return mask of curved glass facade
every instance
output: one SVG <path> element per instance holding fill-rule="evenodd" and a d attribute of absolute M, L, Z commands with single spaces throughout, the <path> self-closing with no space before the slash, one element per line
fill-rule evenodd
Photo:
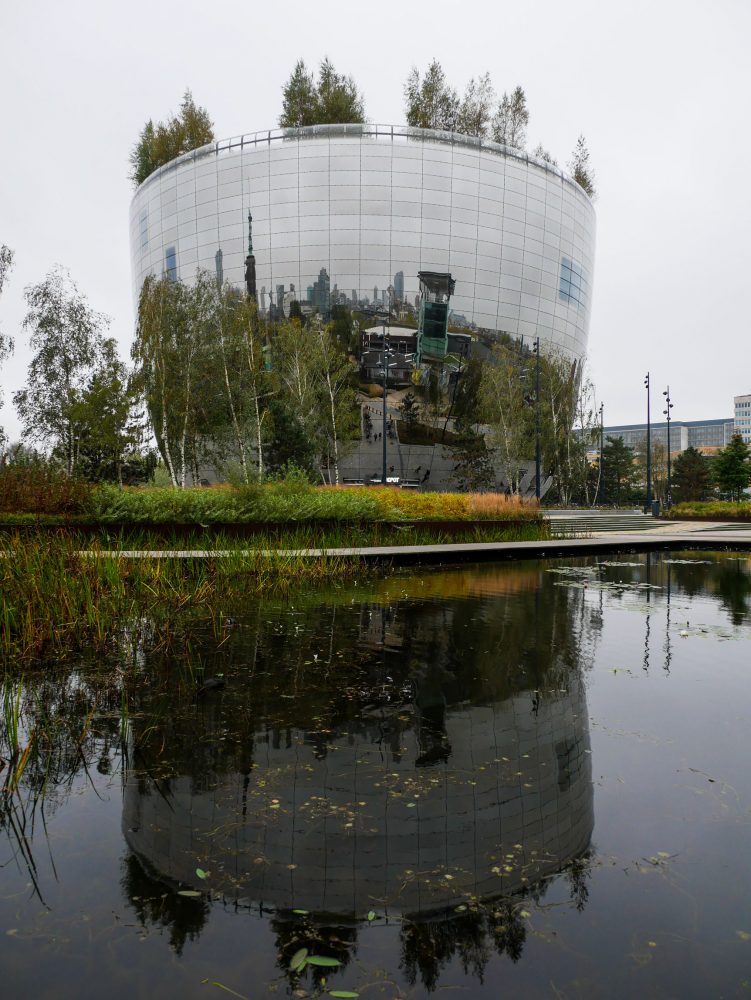
<path fill-rule="evenodd" d="M 541 338 L 579 358 L 585 352 L 590 314 L 596 220 L 592 203 L 580 187 L 558 169 L 518 151 L 483 140 L 417 129 L 369 125 L 361 126 L 320 126 L 292 131 L 264 132 L 216 143 L 186 155 L 160 168 L 139 187 L 132 201 L 130 228 L 135 298 L 146 275 L 167 273 L 189 282 L 200 267 L 242 288 L 248 247 L 248 216 L 251 212 L 259 309 L 287 315 L 292 300 L 326 313 L 334 303 L 375 310 L 386 308 L 402 318 L 415 314 L 419 271 L 450 273 L 456 283 L 451 303 L 453 327 Z"/>

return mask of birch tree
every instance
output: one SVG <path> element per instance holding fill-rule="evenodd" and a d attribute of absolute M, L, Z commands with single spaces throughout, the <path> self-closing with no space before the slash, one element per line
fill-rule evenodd
<path fill-rule="evenodd" d="M 527 108 L 525 91 L 518 85 L 510 95 L 504 92 L 492 123 L 492 136 L 494 141 L 512 148 L 524 149 L 526 144 L 526 131 L 529 120 L 529 112 Z"/>
<path fill-rule="evenodd" d="M 191 456 L 195 468 L 195 438 L 200 429 L 196 417 L 195 395 L 200 349 L 203 345 L 201 335 L 208 325 L 206 318 L 208 299 L 205 288 L 190 289 L 166 276 L 158 279 L 148 275 L 141 290 L 136 338 L 132 352 L 137 383 L 145 399 L 158 448 L 169 474 L 173 486 L 185 488 Z"/>
<path fill-rule="evenodd" d="M 495 345 L 493 352 L 492 361 L 483 368 L 480 384 L 480 394 L 481 406 L 485 422 L 489 425 L 491 442 L 500 459 L 509 493 L 519 494 L 522 475 L 521 462 L 530 456 L 529 417 L 525 399 L 524 363 L 519 351 L 504 345 Z"/>
<path fill-rule="evenodd" d="M 23 428 L 23 436 L 26 440 L 53 444 L 61 455 L 67 475 L 74 475 L 80 430 L 77 420 L 77 408 L 93 372 L 102 356 L 105 329 L 109 321 L 104 315 L 94 311 L 65 270 L 57 266 L 41 283 L 27 287 L 25 294 L 28 310 L 23 326 L 30 332 L 30 347 L 34 353 L 29 367 L 27 385 L 13 396 Z"/>

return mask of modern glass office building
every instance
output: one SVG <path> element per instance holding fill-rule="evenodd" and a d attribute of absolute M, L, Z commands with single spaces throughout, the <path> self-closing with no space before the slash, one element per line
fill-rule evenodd
<path fill-rule="evenodd" d="M 525 153 L 484 140 L 448 133 L 382 125 L 334 125 L 256 133 L 211 144 L 174 160 L 154 172 L 136 191 L 131 206 L 130 229 L 134 298 L 148 273 L 192 281 L 197 269 L 208 269 L 221 280 L 245 287 L 250 215 L 258 306 L 263 314 L 288 315 L 293 301 L 326 315 L 336 302 L 376 312 L 388 309 L 393 318 L 414 318 L 417 309 L 418 271 L 450 274 L 456 285 L 450 302 L 452 326 L 490 335 L 501 331 L 526 340 L 537 337 L 579 359 L 585 353 L 590 316 L 595 238 L 595 213 L 589 196 L 564 172 Z"/>

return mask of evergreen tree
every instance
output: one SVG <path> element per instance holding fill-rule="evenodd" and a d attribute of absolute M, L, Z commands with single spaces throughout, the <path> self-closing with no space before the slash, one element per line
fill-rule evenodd
<path fill-rule="evenodd" d="M 419 423 L 420 409 L 419 404 L 414 394 L 410 390 L 404 397 L 399 408 L 400 419 L 410 431 Z"/>
<path fill-rule="evenodd" d="M 625 445 L 623 438 L 619 436 L 615 438 L 607 436 L 603 452 L 603 460 L 601 494 L 605 502 L 620 505 L 628 500 L 630 492 L 638 474 L 638 469 L 634 462 L 634 449 Z"/>
<path fill-rule="evenodd" d="M 709 462 L 700 452 L 693 447 L 689 447 L 679 455 L 672 464 L 671 475 L 671 485 L 676 502 L 691 501 L 700 501 L 704 499 L 711 483 L 711 472 Z"/>
<path fill-rule="evenodd" d="M 532 155 L 537 158 L 554 166 L 558 166 L 557 161 L 540 143 L 533 151 Z"/>
<path fill-rule="evenodd" d="M 0 294 L 13 264 L 13 251 L 3 243 L 0 247 Z M 0 328 L 0 364 L 13 352 L 14 344 L 13 339 L 4 335 Z M 5 437 L 1 427 L 0 430 L 0 446 L 1 448 Z M 3 404 L 3 397 L 2 390 L 0 387 L 0 409 Z"/>
<path fill-rule="evenodd" d="M 580 135 L 576 144 L 572 159 L 568 164 L 568 168 L 573 178 L 592 199 L 596 194 L 595 183 L 595 175 L 589 163 L 590 157 L 584 136 Z"/>
<path fill-rule="evenodd" d="M 464 428 L 459 437 L 449 448 L 455 464 L 453 471 L 454 477 L 460 490 L 471 492 L 485 492 L 495 488 L 495 473 L 486 444 L 484 436 L 468 428 Z"/>
<path fill-rule="evenodd" d="M 731 499 L 740 500 L 744 491 L 751 482 L 751 466 L 749 462 L 750 448 L 742 439 L 741 435 L 734 435 L 728 445 L 717 455 L 714 465 L 714 476 L 717 484 L 722 492 L 730 495 Z"/>

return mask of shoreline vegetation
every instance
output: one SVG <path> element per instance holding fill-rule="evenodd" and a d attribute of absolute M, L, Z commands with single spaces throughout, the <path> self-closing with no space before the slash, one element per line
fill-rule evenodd
<path fill-rule="evenodd" d="M 751 502 L 723 501 L 696 501 L 675 504 L 670 510 L 665 512 L 663 516 L 673 520 L 694 519 L 751 522 Z"/>
<path fill-rule="evenodd" d="M 130 632 L 148 629 L 156 646 L 187 634 L 187 625 L 215 620 L 228 600 L 278 594 L 283 596 L 324 583 L 349 588 L 376 569 L 367 569 L 359 558 L 326 554 L 311 559 L 295 550 L 402 544 L 433 544 L 445 541 L 494 541 L 548 539 L 550 527 L 536 504 L 495 494 L 416 494 L 391 488 L 315 487 L 289 478 L 280 482 L 248 487 L 195 488 L 185 490 L 79 485 L 25 493 L 2 490 L 0 505 L 0 660 L 20 665 L 65 660 L 85 649 L 104 654 L 131 642 Z M 222 558 L 131 560 L 117 556 L 117 550 L 136 549 L 223 550 Z"/>

